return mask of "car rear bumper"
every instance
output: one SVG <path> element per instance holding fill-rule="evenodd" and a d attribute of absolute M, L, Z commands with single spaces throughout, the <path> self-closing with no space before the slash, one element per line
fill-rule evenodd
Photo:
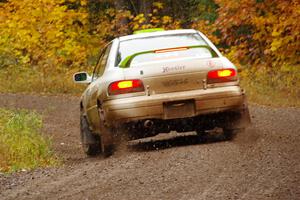
<path fill-rule="evenodd" d="M 207 114 L 231 110 L 239 110 L 245 108 L 245 97 L 244 93 L 239 86 L 226 86 L 228 87 L 211 88 L 204 90 L 197 90 L 171 93 L 159 94 L 148 96 L 141 96 L 111 100 L 104 102 L 103 107 L 105 111 L 106 118 L 108 122 L 117 123 L 126 123 L 132 121 L 148 119 L 168 119 L 192 117 Z M 165 103 L 179 102 L 176 106 L 179 106 L 173 113 L 166 115 L 166 108 Z M 193 102 L 193 108 L 183 107 L 181 108 L 180 102 L 185 102 L 187 100 Z"/>

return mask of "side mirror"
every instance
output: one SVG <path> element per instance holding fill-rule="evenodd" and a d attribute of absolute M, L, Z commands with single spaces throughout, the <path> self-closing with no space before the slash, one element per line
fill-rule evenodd
<path fill-rule="evenodd" d="M 76 83 L 88 84 L 92 82 L 92 77 L 86 72 L 78 72 L 74 74 L 73 77 L 73 81 Z"/>

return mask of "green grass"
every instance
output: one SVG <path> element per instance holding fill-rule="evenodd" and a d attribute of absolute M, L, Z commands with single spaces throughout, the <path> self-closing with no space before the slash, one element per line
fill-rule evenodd
<path fill-rule="evenodd" d="M 50 139 L 46 137 L 41 135 L 42 121 L 41 116 L 34 112 L 23 110 L 9 110 L 0 108 L 0 172 L 9 173 L 18 171 L 24 169 L 28 170 L 43 167 L 57 165 L 59 162 L 53 153 L 50 148 L 51 144 Z"/>

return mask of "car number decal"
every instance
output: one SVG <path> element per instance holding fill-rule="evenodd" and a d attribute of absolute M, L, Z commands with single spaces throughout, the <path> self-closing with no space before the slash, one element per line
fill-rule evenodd
<path fill-rule="evenodd" d="M 163 67 L 162 69 L 163 71 L 161 72 L 165 73 L 174 71 L 183 70 L 185 69 L 185 66 L 175 66 L 171 67 Z"/>

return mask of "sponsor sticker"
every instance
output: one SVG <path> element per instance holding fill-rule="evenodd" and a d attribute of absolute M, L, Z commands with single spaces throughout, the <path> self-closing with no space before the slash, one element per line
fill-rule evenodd
<path fill-rule="evenodd" d="M 170 67 L 163 67 L 162 69 L 163 71 L 161 72 L 166 73 L 175 71 L 184 70 L 185 68 L 185 66 L 174 66 Z"/>
<path fill-rule="evenodd" d="M 215 67 L 215 63 L 213 61 L 209 60 L 207 63 L 208 66 L 211 67 Z"/>

